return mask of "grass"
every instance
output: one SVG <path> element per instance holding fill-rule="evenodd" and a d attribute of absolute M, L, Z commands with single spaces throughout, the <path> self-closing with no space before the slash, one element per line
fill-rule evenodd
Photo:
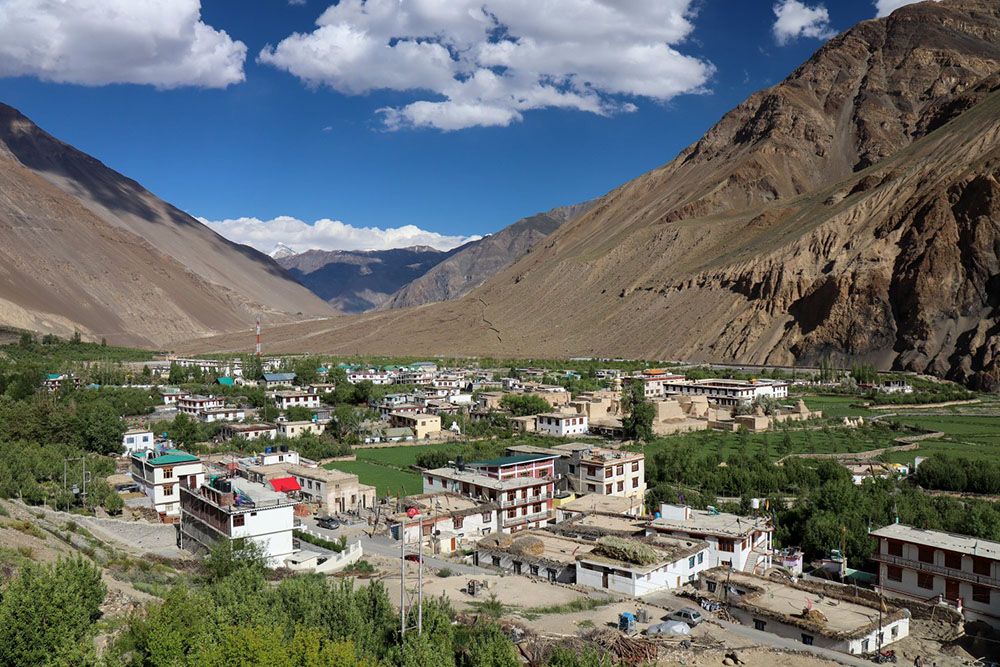
<path fill-rule="evenodd" d="M 431 445 L 420 445 L 397 447 L 365 449 L 357 449 L 355 452 L 359 461 L 368 461 L 380 464 L 406 468 L 414 464 L 418 456 L 423 453 L 454 449 L 455 444 L 433 444 Z"/>
<path fill-rule="evenodd" d="M 361 483 L 375 486 L 379 496 L 400 494 L 405 495 L 410 495 L 422 493 L 423 486 L 421 476 L 415 472 L 408 472 L 366 461 L 346 461 L 330 463 L 324 467 L 331 469 L 335 469 L 358 475 Z"/>
<path fill-rule="evenodd" d="M 810 410 L 821 410 L 825 418 L 836 418 L 874 415 L 874 412 L 865 408 L 850 407 L 854 404 L 865 403 L 863 397 L 857 396 L 803 396 L 803 401 Z"/>
<path fill-rule="evenodd" d="M 903 423 L 923 429 L 942 431 L 946 435 L 939 439 L 922 441 L 918 450 L 896 453 L 890 456 L 891 462 L 912 463 L 915 457 L 946 453 L 974 460 L 997 460 L 1000 456 L 1000 415 L 971 415 L 949 414 L 936 415 L 904 414 L 894 418 Z"/>
<path fill-rule="evenodd" d="M 482 601 L 470 601 L 466 604 L 479 613 L 495 618 L 499 618 L 515 611 L 519 608 L 515 605 L 508 605 L 499 600 L 495 593 L 491 593 L 489 599 Z"/>
<path fill-rule="evenodd" d="M 526 609 L 524 613 L 533 615 L 552 614 L 565 614 L 579 612 L 588 611 L 605 606 L 610 603 L 610 600 L 591 598 L 579 598 L 565 604 L 559 605 L 536 607 Z"/>
<path fill-rule="evenodd" d="M 337 541 L 328 540 L 323 538 L 317 537 L 303 531 L 295 530 L 293 533 L 294 537 L 302 541 L 336 552 L 340 552 L 344 550 L 344 544 L 345 540 Z"/>

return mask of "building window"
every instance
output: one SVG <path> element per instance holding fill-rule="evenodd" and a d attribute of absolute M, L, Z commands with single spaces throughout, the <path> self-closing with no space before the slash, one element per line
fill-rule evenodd
<path fill-rule="evenodd" d="M 453 526 L 455 529 L 459 529 L 463 527 L 464 517 L 459 516 L 453 518 Z"/>
<path fill-rule="evenodd" d="M 612 494 L 612 484 L 606 484 L 605 491 L 608 495 Z"/>
<path fill-rule="evenodd" d="M 902 557 L 903 551 L 902 543 L 891 541 L 887 541 L 887 554 L 895 556 Z"/>
<path fill-rule="evenodd" d="M 425 536 L 430 536 L 432 532 L 432 525 L 428 524 L 424 525 L 422 525 L 422 534 Z"/>
<path fill-rule="evenodd" d="M 575 472 L 575 465 L 571 464 L 569 466 L 569 474 L 574 474 Z"/>
<path fill-rule="evenodd" d="M 696 560 L 694 556 L 689 557 L 689 568 L 693 568 L 695 566 L 695 562 Z"/>
<path fill-rule="evenodd" d="M 165 496 L 170 496 L 174 495 L 174 484 L 168 484 L 163 487 Z"/>
<path fill-rule="evenodd" d="M 534 513 L 538 513 L 542 512 L 542 505 L 540 504 L 536 504 L 533 509 Z"/>
<path fill-rule="evenodd" d="M 520 575 L 522 572 L 522 563 L 518 561 L 514 561 L 513 564 L 513 569 L 514 573 Z"/>
<path fill-rule="evenodd" d="M 898 637 L 899 631 L 898 625 L 894 625 L 891 629 L 891 637 L 894 639 Z"/>
<path fill-rule="evenodd" d="M 169 479 L 173 477 L 174 472 L 173 468 L 164 468 L 163 473 L 164 480 L 165 479 Z"/>
<path fill-rule="evenodd" d="M 529 573 L 534 576 L 538 576 L 539 572 L 539 569 L 537 565 L 533 564 L 529 565 Z"/>
<path fill-rule="evenodd" d="M 636 477 L 632 479 L 632 487 L 634 488 L 638 488 L 639 484 L 639 479 L 640 478 Z"/>
<path fill-rule="evenodd" d="M 706 582 L 707 586 L 707 589 L 709 593 L 714 593 L 716 590 L 717 586 L 716 582 L 710 580 Z"/>
<path fill-rule="evenodd" d="M 801 637 L 803 645 L 813 645 L 814 637 L 808 634 L 802 633 Z"/>
<path fill-rule="evenodd" d="M 245 525 L 245 515 L 240 514 L 233 516 L 233 527 L 241 527 Z"/>
<path fill-rule="evenodd" d="M 981 558 L 974 557 L 973 562 L 973 570 L 975 574 L 990 576 L 991 572 L 991 564 L 989 560 Z"/>
<path fill-rule="evenodd" d="M 734 552 L 734 544 L 732 540 L 719 539 L 719 551 L 728 552 Z"/>
<path fill-rule="evenodd" d="M 917 572 L 917 583 L 918 587 L 923 589 L 932 590 L 933 588 L 934 577 L 930 574 L 921 572 Z"/>
<path fill-rule="evenodd" d="M 639 470 L 639 462 L 637 461 L 632 463 L 632 469 L 631 467 L 632 472 L 638 472 Z"/>
<path fill-rule="evenodd" d="M 760 631 L 764 631 L 766 626 L 766 622 L 760 619 L 754 619 L 754 629 Z"/>
<path fill-rule="evenodd" d="M 613 468 L 608 466 L 605 470 L 605 476 L 606 478 L 614 476 L 613 475 Z"/>
<path fill-rule="evenodd" d="M 593 484 L 587 484 L 587 491 L 590 492 L 596 492 L 596 486 Z"/>
<path fill-rule="evenodd" d="M 888 580 L 892 581 L 901 582 L 902 580 L 902 568 L 896 566 L 888 565 L 886 575 Z"/>
<path fill-rule="evenodd" d="M 492 512 L 484 512 L 482 515 L 482 520 L 485 524 L 486 523 L 490 522 L 492 519 Z"/>
<path fill-rule="evenodd" d="M 508 518 L 515 518 L 517 514 L 516 509 L 512 509 L 508 511 Z"/>
<path fill-rule="evenodd" d="M 920 562 L 932 564 L 934 563 L 934 550 L 930 548 L 919 547 L 918 552 L 918 559 Z"/>
<path fill-rule="evenodd" d="M 492 565 L 498 568 L 501 564 L 501 560 L 499 556 L 492 556 Z"/>
<path fill-rule="evenodd" d="M 991 598 L 990 593 L 990 589 L 986 587 L 973 585 L 972 590 L 972 598 L 974 602 L 984 604 L 990 604 Z"/>
<path fill-rule="evenodd" d="M 617 491 L 621 493 L 624 489 L 624 481 L 618 481 L 617 484 Z"/>
<path fill-rule="evenodd" d="M 946 567 L 953 569 L 962 569 L 962 558 L 961 554 L 950 552 L 945 552 L 944 559 Z"/>
<path fill-rule="evenodd" d="M 703 563 L 704 557 L 704 552 L 700 552 L 697 557 L 697 561 L 699 564 Z"/>

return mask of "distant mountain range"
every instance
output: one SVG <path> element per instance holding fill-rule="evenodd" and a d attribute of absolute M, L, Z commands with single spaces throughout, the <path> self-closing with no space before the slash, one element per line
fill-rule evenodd
<path fill-rule="evenodd" d="M 12 107 L 0 104 L 0 324 L 68 336 L 77 331 L 87 338 L 158 347 L 178 339 L 248 328 L 261 313 L 271 323 L 333 314 L 330 306 L 300 285 L 268 256 L 223 238 L 198 221 L 93 158 L 50 136 Z"/>
<path fill-rule="evenodd" d="M 831 40 L 780 83 L 749 96 L 670 162 L 617 188 L 464 297 L 432 305 L 270 328 L 267 333 L 275 348 L 301 352 L 543 356 L 613 356 L 777 364 L 866 361 L 887 368 L 933 373 L 986 389 L 1000 382 L 1000 4 L 994 0 L 946 0 L 905 5 L 884 18 L 864 21 Z M 191 350 L 229 349 L 229 338 L 219 337 L 189 345 Z"/>
<path fill-rule="evenodd" d="M 561 207 L 520 220 L 496 233 L 447 251 L 422 246 L 381 251 L 331 251 L 311 250 L 295 255 L 287 245 L 279 244 L 270 255 L 304 285 L 342 313 L 360 313 L 373 310 L 401 308 L 458 298 L 464 295 L 518 259 L 567 220 L 586 211 L 593 202 Z"/>

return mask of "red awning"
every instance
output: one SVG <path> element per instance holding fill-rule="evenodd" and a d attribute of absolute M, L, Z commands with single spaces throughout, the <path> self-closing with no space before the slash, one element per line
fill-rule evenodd
<path fill-rule="evenodd" d="M 301 487 L 294 477 L 285 477 L 283 478 L 277 478 L 270 480 L 270 482 L 275 491 L 281 492 L 300 491 Z"/>

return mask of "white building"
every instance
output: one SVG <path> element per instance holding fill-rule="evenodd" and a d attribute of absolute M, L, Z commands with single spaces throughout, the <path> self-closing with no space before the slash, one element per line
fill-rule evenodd
<path fill-rule="evenodd" d="M 1000 543 L 947 532 L 921 529 L 901 524 L 891 524 L 870 533 L 879 540 L 878 548 L 871 558 L 879 563 L 878 585 L 887 595 L 924 600 L 936 598 L 962 611 L 968 621 L 980 620 L 1000 628 Z"/>
<path fill-rule="evenodd" d="M 122 443 L 124 455 L 128 455 L 133 453 L 152 449 L 154 446 L 154 436 L 153 432 L 145 429 L 130 429 L 124 433 Z"/>
<path fill-rule="evenodd" d="M 222 434 L 224 439 L 241 438 L 248 441 L 264 439 L 271 440 L 275 439 L 277 432 L 277 428 L 271 424 L 255 423 L 250 424 L 225 424 L 222 428 Z"/>
<path fill-rule="evenodd" d="M 179 398 L 176 402 L 178 412 L 197 418 L 202 411 L 225 407 L 225 397 L 194 395 L 189 395 Z"/>
<path fill-rule="evenodd" d="M 319 408 L 321 404 L 319 393 L 312 391 L 299 391 L 289 390 L 274 392 L 273 397 L 276 407 L 282 410 L 286 410 L 291 407 L 302 407 L 310 409 Z"/>
<path fill-rule="evenodd" d="M 375 385 L 389 385 L 394 383 L 394 375 L 386 371 L 375 369 L 358 369 L 347 372 L 347 380 L 354 385 L 364 381 L 368 381 Z"/>
<path fill-rule="evenodd" d="M 708 550 L 709 568 L 723 565 L 749 573 L 761 573 L 771 566 L 773 549 L 772 542 L 773 527 L 763 518 L 744 517 L 710 510 L 696 510 L 687 506 L 662 504 L 660 508 L 660 516 L 648 524 L 649 532 L 705 541 L 709 544 Z"/>
<path fill-rule="evenodd" d="M 756 398 L 767 397 L 778 399 L 788 398 L 788 382 L 767 380 L 703 379 L 705 380 L 678 380 L 663 382 L 663 388 L 664 394 L 674 394 L 698 396 L 703 395 L 723 406 L 734 406 L 753 402 Z"/>
<path fill-rule="evenodd" d="M 647 547 L 656 554 L 655 562 L 643 565 L 632 563 L 610 555 L 602 545 L 602 541 L 612 540 L 621 538 L 602 538 L 593 551 L 577 557 L 577 568 L 576 583 L 580 585 L 635 596 L 673 589 L 695 581 L 697 574 L 708 568 L 708 543 L 701 540 L 687 540 L 676 538 L 660 537 L 649 540 Z"/>
<path fill-rule="evenodd" d="M 470 543 L 474 543 L 486 534 L 499 532 L 499 509 L 497 505 L 447 492 L 438 492 L 405 497 L 402 501 L 404 510 L 387 518 L 390 535 L 398 540 L 403 533 L 407 544 L 415 544 L 422 539 L 429 553 L 450 553 Z M 409 517 L 406 511 L 413 508 L 419 513 L 414 517 Z"/>
<path fill-rule="evenodd" d="M 163 402 L 166 406 L 175 405 L 181 399 L 190 396 L 190 392 L 179 388 L 169 387 L 163 387 L 160 391 Z"/>
<path fill-rule="evenodd" d="M 204 467 L 199 457 L 177 450 L 149 451 L 133 453 L 130 457 L 132 479 L 150 499 L 154 508 L 163 518 L 176 517 L 180 511 L 180 486 L 196 486 L 202 483 L 205 477 Z"/>
<path fill-rule="evenodd" d="M 255 483 L 243 478 L 227 479 L 221 477 L 213 479 L 213 486 L 203 483 L 193 487 L 185 485 L 181 492 L 181 515 L 180 538 L 182 548 L 195 552 L 207 551 L 220 540 L 246 538 L 260 545 L 271 567 L 278 567 L 284 564 L 284 559 L 294 554 L 293 537 L 295 509 L 297 501 L 262 484 Z"/>
<path fill-rule="evenodd" d="M 206 423 L 242 421 L 246 416 L 246 413 L 244 409 L 231 406 L 222 406 L 224 407 L 211 408 L 200 411 L 197 415 L 198 419 Z"/>
<path fill-rule="evenodd" d="M 537 415 L 535 431 L 541 434 L 563 437 L 573 435 L 586 434 L 588 430 L 588 420 L 585 414 L 544 413 Z"/>

